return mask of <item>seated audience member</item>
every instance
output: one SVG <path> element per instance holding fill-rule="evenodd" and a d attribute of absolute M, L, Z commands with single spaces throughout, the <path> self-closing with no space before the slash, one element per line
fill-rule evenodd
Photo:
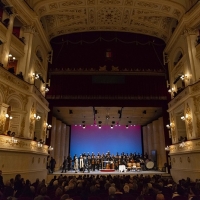
<path fill-rule="evenodd" d="M 74 199 L 70 198 L 68 194 L 65 194 L 61 196 L 60 200 L 72 200 Z"/>
<path fill-rule="evenodd" d="M 35 200 L 41 200 L 39 199 L 47 200 L 51 200 L 49 196 L 47 196 L 47 190 L 46 186 L 43 186 L 40 190 L 39 196 L 38 194 L 34 199 Z"/>
<path fill-rule="evenodd" d="M 110 186 L 108 190 L 109 194 L 109 200 L 113 199 L 117 199 L 115 198 L 115 194 L 116 190 L 115 187 L 111 186 Z"/>
<path fill-rule="evenodd" d="M 157 194 L 156 196 L 156 200 L 165 200 L 165 198 L 163 194 Z"/>

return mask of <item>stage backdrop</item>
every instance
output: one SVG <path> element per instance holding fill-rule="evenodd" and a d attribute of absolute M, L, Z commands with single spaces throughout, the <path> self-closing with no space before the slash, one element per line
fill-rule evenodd
<path fill-rule="evenodd" d="M 92 151 L 96 156 L 99 151 L 100 154 L 104 153 L 104 154 L 110 151 L 110 153 L 116 155 L 117 151 L 120 155 L 122 152 L 127 153 L 142 153 L 142 145 L 141 130 L 141 126 L 129 126 L 128 130 L 125 126 L 116 126 L 112 129 L 107 124 L 100 129 L 96 126 L 88 126 L 84 129 L 80 126 L 71 126 L 71 133 L 70 150 L 70 154 L 72 157 L 76 154 L 78 157 L 83 153 L 88 153 L 88 151 L 91 155 Z"/>

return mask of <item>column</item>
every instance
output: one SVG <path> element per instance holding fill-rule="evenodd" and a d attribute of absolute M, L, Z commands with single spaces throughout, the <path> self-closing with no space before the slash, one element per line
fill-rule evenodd
<path fill-rule="evenodd" d="M 57 121 L 55 117 L 52 117 L 52 124 L 51 133 L 51 137 L 50 146 L 54 148 L 54 150 L 50 152 L 50 156 L 54 158 L 55 156 L 55 142 L 56 128 L 56 121 Z"/>
<path fill-rule="evenodd" d="M 6 119 L 7 110 L 9 106 L 9 105 L 3 103 L 1 104 L 0 105 L 0 134 L 4 134 L 5 130 L 4 131 L 5 127 Z"/>
<path fill-rule="evenodd" d="M 32 47 L 34 34 L 36 33 L 35 27 L 31 26 L 24 26 L 26 27 L 22 27 L 24 28 L 24 32 L 25 42 L 26 44 L 24 48 L 25 55 L 20 59 L 20 65 L 18 71 L 18 72 L 20 71 L 24 73 L 24 78 L 26 81 L 30 81 L 27 79 L 31 76 L 29 76 L 30 70 L 29 66 L 31 66 L 30 62 L 31 62 L 32 51 L 33 49 Z"/>
<path fill-rule="evenodd" d="M 60 145 L 61 137 L 61 130 L 62 122 L 59 120 L 57 120 L 56 123 L 56 127 L 55 142 L 54 154 L 56 162 L 56 166 L 55 170 L 59 170 L 60 166 L 60 158 L 61 160 L 60 155 L 60 147 L 61 143 Z"/>
<path fill-rule="evenodd" d="M 143 129 L 143 153 L 146 154 L 144 153 L 148 152 L 148 139 L 147 130 L 147 126 L 144 126 Z"/>
<path fill-rule="evenodd" d="M 60 140 L 61 138 L 60 145 L 61 143 L 60 148 L 60 166 L 62 166 L 63 161 L 65 154 L 64 155 L 65 147 L 65 137 L 66 133 L 65 135 L 66 125 L 63 123 L 62 122 L 61 129 L 61 135 Z"/>
<path fill-rule="evenodd" d="M 159 149 L 159 163 L 161 167 L 164 167 L 164 164 L 167 163 L 167 160 L 165 148 L 165 141 L 164 128 L 164 124 L 163 119 L 162 117 L 158 119 L 159 127 L 158 126 L 159 130 L 160 140 L 159 144 L 160 142 Z"/>
<path fill-rule="evenodd" d="M 156 150 L 157 154 L 157 155 L 154 162 L 155 162 L 155 167 L 156 167 L 160 168 L 159 164 L 160 156 L 160 139 L 159 126 L 159 122 L 160 121 L 156 120 L 152 122 L 153 126 L 153 135 L 154 135 L 153 139 L 154 137 L 153 142 L 154 140 L 153 145 L 154 150 Z"/>
<path fill-rule="evenodd" d="M 65 153 L 67 157 L 69 154 L 69 139 L 70 131 L 70 127 L 68 126 L 66 126 L 65 139 Z"/>
<path fill-rule="evenodd" d="M 4 68 L 7 68 L 8 60 L 8 56 L 10 52 L 10 48 L 11 40 L 13 29 L 14 19 L 16 15 L 17 14 L 12 14 L 10 15 L 9 16 L 9 23 L 6 34 L 6 39 L 3 45 L 2 58 L 2 63 Z"/>
<path fill-rule="evenodd" d="M 150 159 L 151 157 L 151 151 L 153 150 L 152 145 L 152 141 L 153 143 L 152 138 L 153 134 L 152 136 L 153 127 L 152 124 L 148 124 L 147 127 L 148 142 L 148 152 L 147 152 L 149 156 Z"/>

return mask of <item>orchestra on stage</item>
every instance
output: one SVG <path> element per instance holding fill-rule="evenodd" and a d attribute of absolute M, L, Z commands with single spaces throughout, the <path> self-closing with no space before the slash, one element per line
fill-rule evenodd
<path fill-rule="evenodd" d="M 138 171 L 145 170 L 153 168 L 154 164 L 152 161 L 149 161 L 147 153 L 143 155 L 138 154 L 134 153 L 126 154 L 123 151 L 121 154 L 117 153 L 116 155 L 112 154 L 108 151 L 106 154 L 102 153 L 104 154 L 97 153 L 97 155 L 96 156 L 93 152 L 90 156 L 90 153 L 82 153 L 79 157 L 75 154 L 73 158 L 69 155 L 65 160 L 64 162 L 67 167 L 67 171 L 74 170 L 75 170 L 75 172 L 81 171 L 83 172 L 87 171 L 87 172 L 106 169 L 107 170 L 114 170 L 125 171 L 123 170 L 130 171 Z M 123 166 L 123 168 L 121 167 L 119 166 Z M 67 161 L 67 165 L 66 164 Z"/>

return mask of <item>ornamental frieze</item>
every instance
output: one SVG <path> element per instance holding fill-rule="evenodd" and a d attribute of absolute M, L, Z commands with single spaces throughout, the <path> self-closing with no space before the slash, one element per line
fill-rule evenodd
<path fill-rule="evenodd" d="M 64 2 L 59 3 L 60 7 L 77 6 L 85 5 L 85 1 L 83 0 L 69 0 Z"/>
<path fill-rule="evenodd" d="M 95 10 L 91 8 L 91 9 L 88 10 L 88 16 L 89 16 L 88 18 L 89 22 L 88 20 L 89 24 L 94 24 L 95 22 Z"/>
<path fill-rule="evenodd" d="M 122 3 L 122 1 L 120 0 L 99 0 L 99 4 L 108 4 L 117 5 L 121 5 Z"/>
<path fill-rule="evenodd" d="M 10 150 L 17 151 L 21 151 L 26 152 L 24 151 L 30 152 L 32 151 L 33 153 L 37 152 L 39 153 L 48 154 L 48 147 L 49 146 L 45 145 L 38 147 L 38 143 L 35 141 L 29 140 L 18 138 L 14 138 L 9 136 L 1 135 L 0 136 L 0 150 L 6 150 L 6 149 L 10 151 Z"/>
<path fill-rule="evenodd" d="M 53 3 L 49 4 L 49 10 L 58 9 L 58 4 L 56 3 Z"/>
<path fill-rule="evenodd" d="M 184 144 L 182 147 L 179 142 L 179 144 L 175 144 L 170 146 L 170 154 L 173 155 L 171 154 L 182 153 L 195 151 L 200 151 L 200 140 L 190 140 L 192 141 L 188 141 L 184 142 Z"/>
<path fill-rule="evenodd" d="M 157 10 L 161 8 L 161 4 L 149 3 L 151 2 L 138 1 L 137 3 L 136 1 L 136 6 L 147 8 L 153 9 Z"/>

